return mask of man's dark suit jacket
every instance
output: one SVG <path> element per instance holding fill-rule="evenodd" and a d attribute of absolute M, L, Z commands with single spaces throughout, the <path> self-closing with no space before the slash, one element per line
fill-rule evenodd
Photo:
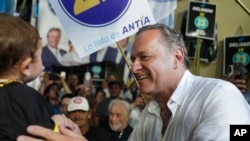
<path fill-rule="evenodd" d="M 109 47 L 108 48 L 104 57 L 102 61 L 106 61 L 115 62 L 117 54 L 118 54 L 118 49 L 117 48 Z M 90 55 L 90 63 L 98 62 L 97 61 L 97 57 L 98 51 L 93 53 Z"/>
<path fill-rule="evenodd" d="M 42 62 L 45 68 L 45 70 L 50 71 L 51 71 L 53 66 L 58 67 L 62 66 L 61 65 L 60 63 L 54 55 L 50 50 L 47 45 L 43 47 L 42 50 Z M 68 52 L 62 49 L 58 50 L 60 51 L 61 56 L 65 55 Z"/>

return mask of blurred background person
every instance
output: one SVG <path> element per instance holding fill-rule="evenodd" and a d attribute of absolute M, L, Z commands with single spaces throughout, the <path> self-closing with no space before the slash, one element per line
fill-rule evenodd
<path fill-rule="evenodd" d="M 38 91 L 42 94 L 44 94 L 44 90 L 45 90 L 47 86 L 53 83 L 57 84 L 59 92 L 59 95 L 58 100 L 60 100 L 60 99 L 63 95 L 67 93 L 68 94 L 72 94 L 72 92 L 67 83 L 64 77 L 65 76 L 62 76 L 57 73 L 50 73 L 44 72 L 44 74 L 43 72 L 41 76 L 40 80 L 41 78 L 41 83 Z"/>
<path fill-rule="evenodd" d="M 247 79 L 243 79 L 236 77 L 240 75 L 240 72 L 235 72 L 231 74 L 230 74 L 228 78 L 228 81 L 232 83 L 240 90 L 247 101 L 250 106 L 250 78 L 249 74 L 246 78 Z"/>
<path fill-rule="evenodd" d="M 129 115 L 131 110 L 130 104 L 124 100 L 118 99 L 114 99 L 116 100 L 111 101 L 109 105 L 109 130 L 111 141 L 127 141 L 133 129 L 128 123 L 129 119 Z"/>
<path fill-rule="evenodd" d="M 108 85 L 109 82 L 117 80 L 117 77 L 115 73 L 109 72 L 111 73 L 108 73 L 107 77 L 103 80 L 102 84 L 102 88 L 106 94 L 106 98 L 109 98 L 110 96 Z"/>
<path fill-rule="evenodd" d="M 129 117 L 129 124 L 133 129 L 137 123 L 138 122 L 141 111 L 143 110 L 146 105 L 152 98 L 152 96 L 150 95 L 145 95 L 145 94 L 143 95 L 146 100 L 143 100 L 141 93 L 140 96 L 136 97 L 136 98 L 133 102 L 132 104 L 131 102 L 131 109 L 132 107 Z"/>
<path fill-rule="evenodd" d="M 83 86 L 82 86 L 79 88 L 78 89 L 76 92 L 76 95 L 74 96 L 80 96 L 86 98 L 88 102 L 90 107 L 92 108 L 92 106 L 94 102 L 94 100 L 90 93 L 89 89 L 85 90 L 87 89 Z"/>
<path fill-rule="evenodd" d="M 106 95 L 104 91 L 102 89 L 98 89 L 96 92 L 95 96 L 94 97 L 92 109 L 91 123 L 95 126 L 98 126 L 98 117 L 96 117 L 96 109 L 99 103 L 103 101 L 105 98 L 106 100 Z"/>
<path fill-rule="evenodd" d="M 77 74 L 73 73 L 69 74 L 66 81 L 69 87 L 73 94 L 75 94 L 75 93 L 79 87 L 80 84 L 79 77 Z"/>
<path fill-rule="evenodd" d="M 111 101 L 116 99 L 120 99 L 120 95 L 122 90 L 122 84 L 118 81 L 110 81 L 108 85 L 109 89 L 110 97 L 105 99 L 97 105 L 96 112 L 96 118 L 98 121 L 97 125 L 99 126 L 97 127 L 103 128 L 107 128 L 108 126 L 108 107 Z"/>
<path fill-rule="evenodd" d="M 43 96 L 44 95 L 46 99 L 49 103 L 50 104 L 54 114 L 62 114 L 61 109 L 60 111 L 59 98 L 59 89 L 57 84 L 55 83 L 51 83 L 53 84 L 48 85 L 44 91 L 44 92 Z"/>
<path fill-rule="evenodd" d="M 60 100 L 60 111 L 65 115 L 68 117 L 68 113 L 67 109 L 69 102 L 71 98 L 75 97 L 75 95 L 71 94 L 66 94 L 62 96 Z"/>
<path fill-rule="evenodd" d="M 86 98 L 79 96 L 78 96 L 73 98 L 70 100 L 67 110 L 68 108 L 68 115 L 70 119 L 78 125 L 80 129 L 83 136 L 89 141 L 111 141 L 106 138 L 107 132 L 106 134 L 105 130 L 101 129 L 98 128 L 90 125 L 89 120 L 91 116 L 91 114 L 90 107 Z"/>
<path fill-rule="evenodd" d="M 62 57 L 68 52 L 63 49 L 59 48 L 58 46 L 60 42 L 61 36 L 61 29 L 56 27 L 51 27 L 47 33 L 47 45 L 45 45 L 42 49 L 42 61 L 46 71 L 52 71 L 52 67 L 55 66 L 57 67 L 62 65 L 61 64 Z"/>

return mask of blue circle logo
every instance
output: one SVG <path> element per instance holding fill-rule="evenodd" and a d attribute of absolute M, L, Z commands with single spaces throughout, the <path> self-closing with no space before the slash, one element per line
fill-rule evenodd
<path fill-rule="evenodd" d="M 235 63 L 240 62 L 244 64 L 245 66 L 249 64 L 250 60 L 249 54 L 245 52 L 238 52 L 234 54 L 232 58 L 232 62 Z"/>
<path fill-rule="evenodd" d="M 130 5 L 132 0 L 59 0 L 59 3 L 63 10 L 70 18 L 76 22 L 85 26 L 92 27 L 101 27 L 109 25 L 115 22 L 123 16 L 128 9 Z"/>
<path fill-rule="evenodd" d="M 203 16 L 199 16 L 195 18 L 194 23 L 196 27 L 196 28 L 201 29 L 206 29 L 208 27 L 209 23 L 207 18 Z"/>

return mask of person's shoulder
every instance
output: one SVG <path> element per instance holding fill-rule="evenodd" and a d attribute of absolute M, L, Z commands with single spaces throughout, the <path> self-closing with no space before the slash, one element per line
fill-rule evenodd
<path fill-rule="evenodd" d="M 98 104 L 97 108 L 101 108 L 99 109 L 104 108 L 105 105 L 109 104 L 109 100 L 107 98 L 105 99 Z"/>
<path fill-rule="evenodd" d="M 126 130 L 131 133 L 133 130 L 133 129 L 128 123 L 128 125 L 125 130 Z"/>
<path fill-rule="evenodd" d="M 31 87 L 25 84 L 22 84 L 20 87 L 27 92 L 28 95 L 34 95 L 34 93 L 36 97 L 36 95 L 40 96 L 40 93 L 38 91 Z M 29 92 L 29 93 L 28 94 L 28 92 Z"/>
<path fill-rule="evenodd" d="M 233 86 L 234 88 L 234 84 L 232 84 L 232 83 L 222 79 L 207 77 L 195 76 L 194 83 L 201 85 L 206 86 L 206 87 L 210 85 L 211 86 L 213 86 L 213 88 L 218 88 L 216 87 L 214 86 L 223 87 L 229 87 Z"/>
<path fill-rule="evenodd" d="M 8 88 L 9 86 L 12 90 L 16 91 L 21 90 L 30 91 L 34 91 L 36 90 L 31 87 L 25 84 L 18 82 L 14 82 L 8 85 Z"/>
<path fill-rule="evenodd" d="M 19 101 L 23 100 L 27 102 L 27 103 L 39 100 L 40 101 L 39 99 L 42 99 L 42 97 L 38 91 L 37 91 L 33 88 L 25 84 L 17 83 L 18 82 L 14 83 L 13 83 L 8 86 L 9 88 L 7 89 L 9 89 L 8 93 L 10 96 L 11 97 Z"/>
<path fill-rule="evenodd" d="M 123 134 L 124 138 L 123 136 L 124 139 L 128 139 L 133 130 L 133 128 L 129 125 L 124 129 L 123 133 L 124 135 Z"/>
<path fill-rule="evenodd" d="M 220 87 L 230 88 L 235 89 L 236 88 L 237 89 L 234 84 L 228 81 L 221 79 L 214 78 L 210 78 L 211 82 L 211 83 L 215 83 L 216 84 Z"/>
<path fill-rule="evenodd" d="M 110 103 L 112 99 L 110 98 L 111 97 L 107 98 L 100 102 L 101 103 Z"/>
<path fill-rule="evenodd" d="M 112 140 L 109 130 L 104 128 L 99 128 L 97 136 L 98 136 L 97 139 L 99 141 L 111 141 Z"/>
<path fill-rule="evenodd" d="M 107 48 L 107 52 L 105 53 L 110 52 L 118 52 L 118 49 L 113 47 L 108 46 Z"/>
<path fill-rule="evenodd" d="M 42 47 L 42 51 L 44 52 L 45 51 L 49 51 L 49 47 L 46 45 Z"/>
<path fill-rule="evenodd" d="M 48 45 L 45 45 L 41 48 L 44 49 L 48 49 Z"/>
<path fill-rule="evenodd" d="M 248 91 L 243 94 L 243 95 L 250 106 L 250 92 Z"/>

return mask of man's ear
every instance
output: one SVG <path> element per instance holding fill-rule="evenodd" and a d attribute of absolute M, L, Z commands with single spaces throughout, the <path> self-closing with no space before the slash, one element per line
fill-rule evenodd
<path fill-rule="evenodd" d="M 32 59 L 33 58 L 29 57 L 25 59 L 21 62 L 20 68 L 20 72 L 21 70 L 22 75 L 26 76 L 30 76 L 31 73 L 30 64 L 32 60 Z"/>
<path fill-rule="evenodd" d="M 182 48 L 177 48 L 174 53 L 175 57 L 175 68 L 176 68 L 181 64 L 183 63 L 184 59 L 184 52 Z"/>

